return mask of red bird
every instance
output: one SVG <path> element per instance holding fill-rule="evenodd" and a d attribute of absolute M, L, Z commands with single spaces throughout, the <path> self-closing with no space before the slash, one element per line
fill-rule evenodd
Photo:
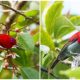
<path fill-rule="evenodd" d="M 66 59 L 71 56 L 75 56 L 79 54 L 80 52 L 80 32 L 75 33 L 72 37 L 69 38 L 68 42 L 64 45 L 59 54 L 55 60 L 50 67 L 51 71 L 58 63 L 58 62 Z M 44 68 L 41 67 L 41 70 L 48 73 L 48 70 Z M 50 73 L 50 74 L 54 76 L 54 75 Z"/>
<path fill-rule="evenodd" d="M 4 34 L 0 34 L 0 46 L 4 47 L 2 48 L 7 48 L 8 49 L 12 48 L 13 45 L 16 45 L 16 40 L 12 37 L 10 35 Z"/>
<path fill-rule="evenodd" d="M 75 56 L 79 54 L 80 52 L 80 32 L 75 33 L 72 37 L 69 38 L 68 42 L 64 45 L 56 59 L 52 64 L 50 68 L 51 70 L 54 69 L 54 68 L 57 64 L 59 61 L 64 60 L 71 56 Z M 44 68 L 41 67 L 41 70 L 48 73 L 48 70 Z M 49 73 L 54 76 L 51 72 Z"/>
<path fill-rule="evenodd" d="M 53 63 L 51 66 L 51 69 L 53 69 L 59 61 L 63 60 L 71 56 L 71 55 L 75 56 L 76 54 L 74 53 L 80 53 L 80 32 L 75 33 L 70 39 L 69 37 L 69 41 L 64 45 L 59 54 L 57 58 Z"/>

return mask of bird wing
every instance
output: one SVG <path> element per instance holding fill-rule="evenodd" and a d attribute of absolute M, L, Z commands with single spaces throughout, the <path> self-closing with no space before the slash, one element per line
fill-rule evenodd
<path fill-rule="evenodd" d="M 63 47 L 60 52 L 57 58 L 59 60 L 63 60 L 67 58 L 69 56 L 65 56 L 70 52 L 68 52 L 67 47 L 73 43 L 77 41 L 77 37 L 75 40 L 74 38 L 72 42 L 70 42 L 68 41 Z M 64 52 L 65 52 L 65 53 L 64 54 Z"/>

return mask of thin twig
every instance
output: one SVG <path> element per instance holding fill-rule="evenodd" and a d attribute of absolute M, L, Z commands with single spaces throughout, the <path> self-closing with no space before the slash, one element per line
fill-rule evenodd
<path fill-rule="evenodd" d="M 5 4 L 0 3 L 0 5 L 1 5 L 8 8 L 13 11 L 16 12 L 16 13 L 21 15 L 27 19 L 31 20 L 37 24 L 39 24 L 39 22 L 34 20 L 34 19 L 25 15 L 19 11 L 15 9 L 14 9 L 9 6 Z"/>
<path fill-rule="evenodd" d="M 6 20 L 5 25 L 6 25 L 5 29 L 3 29 L 2 33 L 6 33 L 9 32 L 9 31 L 11 27 L 11 25 L 14 21 L 17 16 L 17 14 L 15 13 L 11 14 Z M 26 1 L 22 1 L 15 6 L 16 10 L 19 10 L 25 5 L 27 1 L 25 2 Z M 0 4 L 1 4 L 1 3 L 0 2 Z"/>

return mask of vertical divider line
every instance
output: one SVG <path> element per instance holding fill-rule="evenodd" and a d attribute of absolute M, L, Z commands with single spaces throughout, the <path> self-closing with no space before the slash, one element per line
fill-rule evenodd
<path fill-rule="evenodd" d="M 39 42 L 41 45 L 41 27 L 40 29 L 41 25 L 41 5 L 40 7 L 41 2 L 40 1 L 42 0 L 39 0 L 39 25 L 40 23 L 39 28 Z M 41 56 L 40 49 L 40 45 L 39 48 L 39 79 L 41 79 L 41 68 L 40 70 L 41 64 Z"/>

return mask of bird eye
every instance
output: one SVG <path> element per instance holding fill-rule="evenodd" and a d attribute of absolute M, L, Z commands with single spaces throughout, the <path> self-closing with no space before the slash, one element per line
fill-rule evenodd
<path fill-rule="evenodd" d="M 11 42 L 14 42 L 14 40 L 15 39 L 11 38 Z"/>
<path fill-rule="evenodd" d="M 11 38 L 11 44 L 15 44 L 16 42 L 14 38 Z"/>

